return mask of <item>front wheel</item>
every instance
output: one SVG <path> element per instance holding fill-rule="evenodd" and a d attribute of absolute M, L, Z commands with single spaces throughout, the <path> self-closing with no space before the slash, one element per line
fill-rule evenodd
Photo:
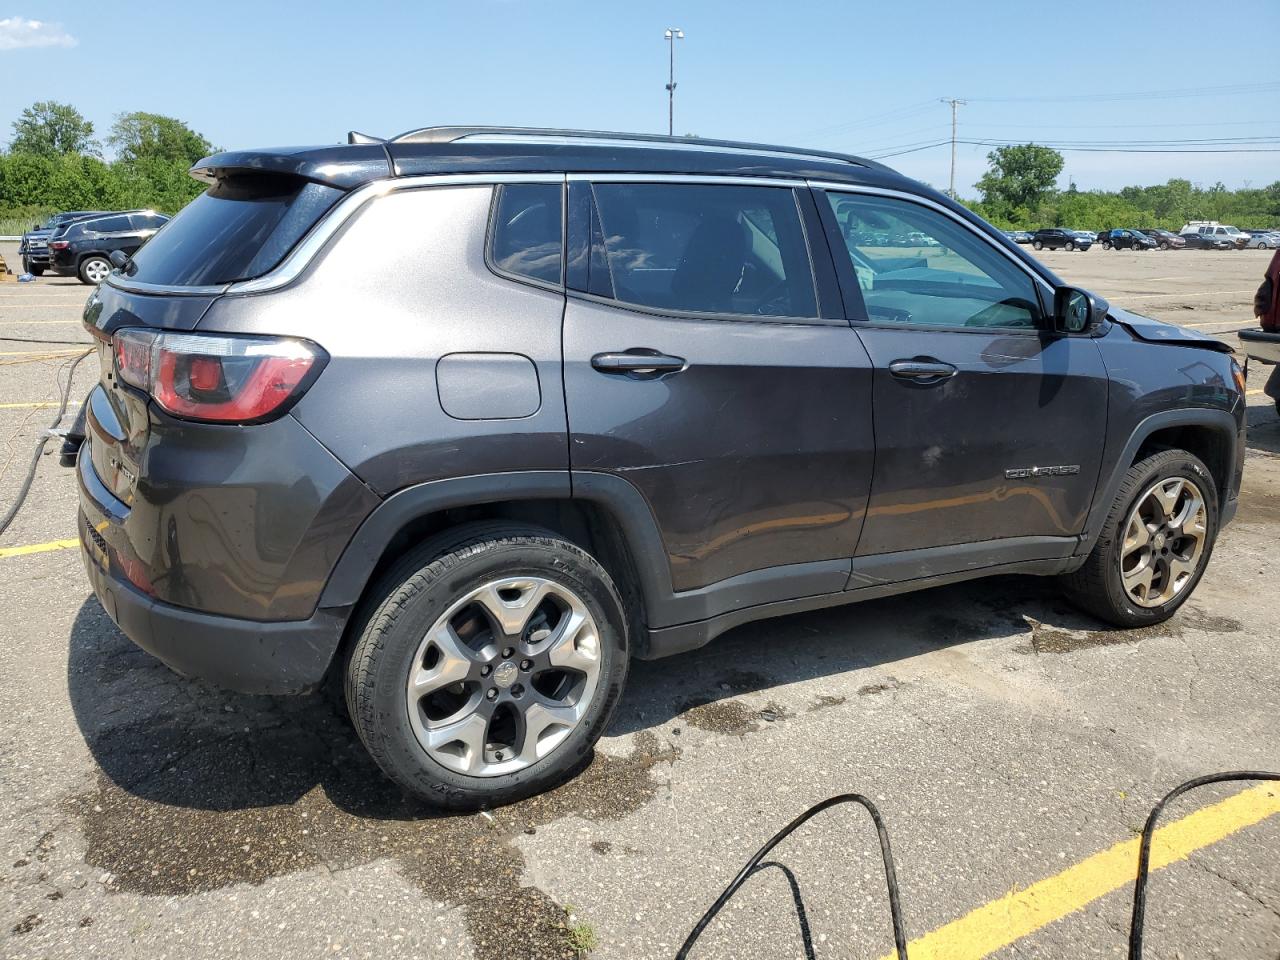
<path fill-rule="evenodd" d="M 555 786 L 583 768 L 619 701 L 628 666 L 626 624 L 617 590 L 606 571 L 585 551 L 542 528 L 506 523 L 485 523 L 462 526 L 424 545 L 395 567 L 378 587 L 346 668 L 346 700 L 356 731 L 381 769 L 406 790 L 433 805 L 453 809 L 481 809 L 508 803 Z"/>
<path fill-rule="evenodd" d="M 109 276 L 112 266 L 106 258 L 99 256 L 91 256 L 84 259 L 79 268 L 78 275 L 82 283 L 93 285 L 99 284 Z"/>
<path fill-rule="evenodd" d="M 1068 241 L 1065 245 L 1065 249 L 1067 252 L 1071 252 L 1075 250 L 1075 245 L 1073 241 Z"/>
<path fill-rule="evenodd" d="M 1163 241 L 1159 244 L 1159 248 L 1163 251 L 1167 251 L 1171 247 L 1167 241 Z"/>
<path fill-rule="evenodd" d="M 1111 242 L 1103 242 L 1103 250 L 1112 250 L 1113 246 Z"/>
<path fill-rule="evenodd" d="M 1038 251 L 1042 250 L 1043 246 L 1042 242 L 1038 240 L 1032 242 L 1033 248 Z"/>
<path fill-rule="evenodd" d="M 1166 621 L 1189 597 L 1202 576 L 1211 555 L 1217 530 L 1219 507 L 1215 482 L 1207 467 L 1195 456 L 1183 450 L 1167 450 L 1146 458 L 1129 468 L 1088 559 L 1079 570 L 1063 578 L 1065 592 L 1073 602 L 1098 618 L 1121 627 L 1146 626 Z"/>

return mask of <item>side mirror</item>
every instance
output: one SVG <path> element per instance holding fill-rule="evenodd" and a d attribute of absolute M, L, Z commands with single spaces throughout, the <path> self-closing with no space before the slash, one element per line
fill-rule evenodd
<path fill-rule="evenodd" d="M 34 223 L 32 229 L 34 230 L 38 230 L 42 229 L 42 225 L 38 223 Z"/>
<path fill-rule="evenodd" d="M 130 258 L 122 250 L 114 250 L 109 253 L 109 259 L 113 266 L 119 269 L 124 269 Z"/>
<path fill-rule="evenodd" d="M 1056 289 L 1054 297 L 1053 327 L 1056 332 L 1068 334 L 1082 334 L 1090 332 L 1105 320 L 1110 304 L 1104 299 L 1082 289 L 1064 286 Z"/>

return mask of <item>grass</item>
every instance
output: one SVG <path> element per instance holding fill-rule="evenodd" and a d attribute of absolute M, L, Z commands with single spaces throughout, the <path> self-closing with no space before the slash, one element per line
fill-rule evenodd
<path fill-rule="evenodd" d="M 598 937 L 594 929 L 588 922 L 576 918 L 574 909 L 570 904 L 564 907 L 566 918 L 565 929 L 567 942 L 581 960 L 585 960 L 591 952 L 597 949 L 599 945 Z"/>
<path fill-rule="evenodd" d="M 34 223 L 38 220 L 42 222 L 48 216 L 38 214 L 34 215 L 28 214 L 21 216 L 0 216 L 0 236 L 20 236 L 31 229 Z"/>

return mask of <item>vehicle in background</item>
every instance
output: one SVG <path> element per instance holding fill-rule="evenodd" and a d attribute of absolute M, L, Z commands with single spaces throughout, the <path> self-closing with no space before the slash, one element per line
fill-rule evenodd
<path fill-rule="evenodd" d="M 1034 249 L 1039 250 L 1045 248 L 1052 250 L 1063 249 L 1068 251 L 1087 250 L 1093 242 L 1093 234 L 1082 234 L 1062 228 L 1044 228 L 1033 233 L 1031 243 Z"/>
<path fill-rule="evenodd" d="M 1103 248 L 1108 250 L 1119 249 L 1149 250 L 1156 248 L 1158 242 L 1140 231 L 1124 228 L 1117 228 L 1100 234 Z"/>
<path fill-rule="evenodd" d="M 936 239 L 918 231 L 913 231 L 906 234 L 908 246 L 917 247 L 937 247 L 941 245 Z"/>
<path fill-rule="evenodd" d="M 1182 234 L 1186 249 L 1202 249 L 1225 250 L 1235 249 L 1235 244 L 1230 238 L 1209 233 L 1195 233 Z"/>
<path fill-rule="evenodd" d="M 59 227 L 49 240 L 49 271 L 61 276 L 77 276 L 84 284 L 98 284 L 109 274 L 113 266 L 111 256 L 116 250 L 129 258 L 171 218 L 153 211 L 133 211 L 76 221 Z"/>
<path fill-rule="evenodd" d="M 1280 248 L 1280 233 L 1272 232 L 1256 232 L 1251 234 L 1250 239 L 1246 242 L 1246 247 L 1256 249 L 1275 249 Z"/>
<path fill-rule="evenodd" d="M 106 214 L 112 211 L 67 211 L 53 214 L 42 224 L 35 224 L 32 230 L 23 234 L 20 240 L 18 252 L 21 260 L 22 272 L 42 277 L 49 264 L 48 241 L 56 229 L 65 224 Z"/>
<path fill-rule="evenodd" d="M 1185 236 L 1195 233 L 1212 235 L 1216 237 L 1224 237 L 1230 241 L 1232 247 L 1236 249 L 1244 249 L 1249 235 L 1230 225 L 1221 224 L 1215 221 L 1193 221 L 1185 224 L 1180 233 Z"/>
<path fill-rule="evenodd" d="M 435 127 L 383 141 L 353 135 L 349 145 L 223 152 L 192 168 L 209 188 L 89 296 L 83 319 L 101 364 L 78 457 L 78 534 L 92 588 L 125 634 L 180 672 L 256 693 L 299 693 L 335 681 L 370 756 L 407 791 L 440 807 L 488 808 L 549 788 L 584 768 L 623 693 L 630 660 L 686 653 L 743 622 L 997 574 L 1053 575 L 1082 608 L 1118 627 L 1164 622 L 1194 593 L 1220 530 L 1236 511 L 1245 454 L 1244 375 L 1222 340 L 1128 312 L 1068 284 L 952 199 L 870 160 L 805 150 L 643 135 Z M 950 256 L 887 256 L 855 239 L 870 229 L 934 238 Z M 1083 244 L 1060 229 L 1039 243 Z M 677 685 L 688 657 L 669 665 Z"/>
<path fill-rule="evenodd" d="M 1007 237 L 1017 244 L 1029 244 L 1032 240 L 1032 232 L 1024 230 L 1013 230 L 1011 231 L 1003 231 Z"/>
<path fill-rule="evenodd" d="M 1185 239 L 1179 235 L 1167 230 L 1157 228 L 1144 230 L 1142 232 L 1155 241 L 1160 250 L 1185 248 L 1186 244 Z"/>

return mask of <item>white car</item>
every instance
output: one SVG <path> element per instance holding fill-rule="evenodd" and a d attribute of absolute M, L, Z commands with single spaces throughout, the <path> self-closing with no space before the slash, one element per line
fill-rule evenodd
<path fill-rule="evenodd" d="M 1280 249 L 1280 233 L 1272 232 L 1254 232 L 1246 243 L 1246 248 L 1263 249 Z"/>

